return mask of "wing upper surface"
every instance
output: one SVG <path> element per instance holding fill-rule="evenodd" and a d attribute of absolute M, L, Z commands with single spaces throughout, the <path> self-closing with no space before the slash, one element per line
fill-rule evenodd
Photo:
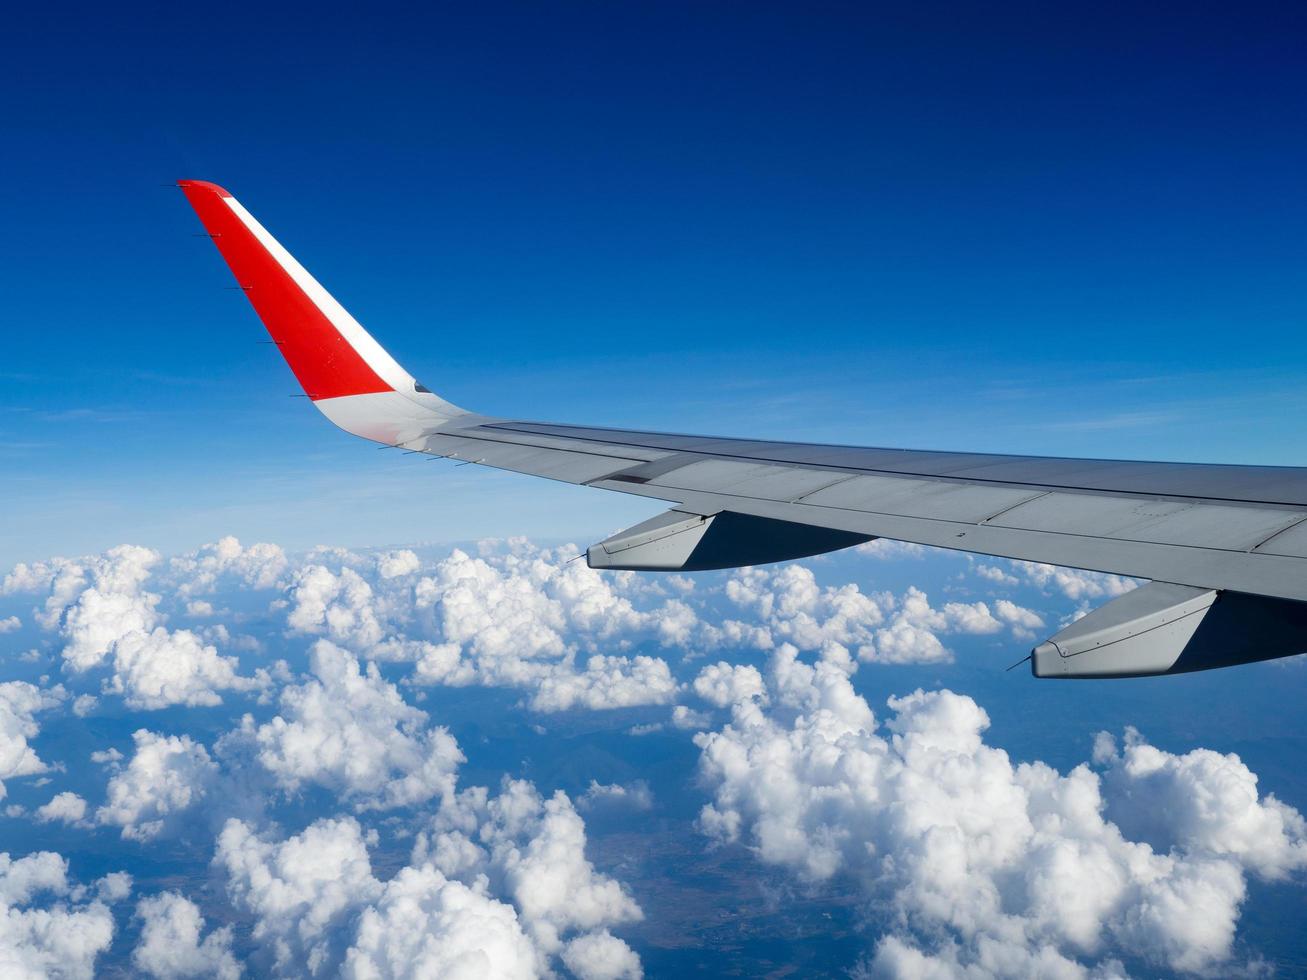
<path fill-rule="evenodd" d="M 1299 469 L 960 454 L 737 440 L 564 426 L 471 417 L 439 425 L 406 446 L 498 468 L 664 500 L 704 514 L 731 511 L 953 549 L 1103 571 L 1206 588 L 1227 589 L 1294 599 L 1307 599 L 1307 471 Z"/>

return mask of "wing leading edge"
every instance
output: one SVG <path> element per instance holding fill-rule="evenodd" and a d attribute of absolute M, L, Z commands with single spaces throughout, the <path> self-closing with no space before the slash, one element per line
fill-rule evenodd
<path fill-rule="evenodd" d="M 1307 468 L 1239 466 L 1005 456 L 776 442 L 596 428 L 504 419 L 466 411 L 433 394 L 407 373 L 227 191 L 205 181 L 180 181 L 180 186 L 308 397 L 332 422 L 355 435 L 407 450 L 670 502 L 672 510 L 588 549 L 591 567 L 657 570 L 721 568 L 808 556 L 877 537 L 1150 579 L 1153 584 L 1110 603 L 1036 649 L 1031 665 L 1038 676 L 1079 677 L 1171 673 L 1294 654 L 1307 650 Z"/>

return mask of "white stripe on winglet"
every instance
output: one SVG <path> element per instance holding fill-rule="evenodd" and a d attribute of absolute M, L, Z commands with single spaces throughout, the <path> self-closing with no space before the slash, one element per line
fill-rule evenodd
<path fill-rule="evenodd" d="M 238 201 L 227 196 L 224 201 L 309 298 L 322 312 L 351 346 L 383 381 L 399 392 L 409 393 L 413 391 L 414 380 L 330 294 L 326 291 L 290 253 L 282 247 Z"/>

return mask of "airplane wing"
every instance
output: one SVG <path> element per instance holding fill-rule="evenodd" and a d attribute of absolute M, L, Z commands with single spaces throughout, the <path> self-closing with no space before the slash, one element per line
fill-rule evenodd
<path fill-rule="evenodd" d="M 322 414 L 352 434 L 401 449 L 664 501 L 670 510 L 587 549 L 587 562 L 594 568 L 691 571 L 780 561 L 834 550 L 878 538 L 1138 577 L 1150 583 L 1095 610 L 1035 649 L 1031 665 L 1036 676 L 1109 677 L 1182 672 L 1307 652 L 1307 468 L 1193 464 L 1035 457 L 778 442 L 634 431 L 500 418 L 463 410 L 431 392 L 405 371 L 227 191 L 209 182 L 186 180 L 178 183 L 305 392 Z"/>

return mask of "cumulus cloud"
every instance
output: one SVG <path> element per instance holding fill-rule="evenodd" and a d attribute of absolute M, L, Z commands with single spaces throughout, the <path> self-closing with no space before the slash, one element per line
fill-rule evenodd
<path fill-rule="evenodd" d="M 280 697 L 280 714 L 256 729 L 250 721 L 225 744 L 234 747 L 242 738 L 251 742 L 259 762 L 284 789 L 294 791 L 307 782 L 330 788 L 362 809 L 404 806 L 451 793 L 462 754 L 454 738 L 442 727 L 428 727 L 426 713 L 405 703 L 395 686 L 382 678 L 375 663 L 364 668 L 354 656 L 327 641 L 317 641 L 310 654 L 310 676 L 303 684 L 284 687 Z"/>
<path fill-rule="evenodd" d="M 258 543 L 244 548 L 235 536 L 225 536 L 215 543 L 207 544 L 192 552 L 170 559 L 170 571 L 178 581 L 177 592 L 184 597 L 212 594 L 221 584 L 232 583 L 256 590 L 273 589 L 288 566 L 287 556 L 279 546 L 267 543 Z"/>
<path fill-rule="evenodd" d="M 62 558 L 53 558 L 46 562 L 19 563 L 0 580 L 0 595 L 14 595 L 38 592 L 48 588 L 56 575 L 58 568 L 68 561 Z"/>
<path fill-rule="evenodd" d="M 921 558 L 934 550 L 914 543 L 897 541 L 885 538 L 876 538 L 868 542 L 855 546 L 854 551 L 861 555 L 882 559 Z"/>
<path fill-rule="evenodd" d="M 421 562 L 413 551 L 404 549 L 388 552 L 378 557 L 377 564 L 377 571 L 382 579 L 392 579 L 416 573 L 421 568 Z"/>
<path fill-rule="evenodd" d="M 849 682 L 859 662 L 948 662 L 951 636 L 1028 637 L 1045 628 L 1044 615 L 1004 598 L 933 603 L 922 589 L 865 593 L 855 585 L 826 586 L 801 564 L 679 580 L 597 573 L 559 551 L 515 541 L 425 561 L 406 549 L 376 554 L 324 549 L 290 560 L 278 548 L 224 539 L 166 564 L 151 550 L 123 547 L 98 556 L 15 567 L 3 590 L 38 594 L 35 624 L 60 636 L 66 673 L 105 672 L 103 691 L 138 709 L 217 704 L 223 692 L 264 687 L 262 706 L 209 750 L 190 736 L 138 731 L 129 761 L 110 749 L 92 757 L 109 769 L 103 807 L 64 791 L 29 813 L 38 821 L 107 826 L 142 844 L 192 826 L 211 834 L 226 815 L 213 863 L 260 956 L 257 972 L 377 977 L 448 972 L 531 976 L 565 969 L 578 977 L 639 977 L 640 960 L 619 934 L 643 914 L 628 889 L 588 861 L 582 812 L 653 806 L 647 783 L 591 784 L 575 802 L 508 779 L 497 792 L 455 786 L 463 756 L 451 734 L 399 695 L 406 683 L 516 687 L 525 706 L 540 712 L 674 704 L 670 720 L 629 730 L 696 729 L 708 805 L 698 823 L 714 840 L 742 842 L 815 889 L 839 872 L 866 887 L 866 907 L 891 912 L 864 966 L 885 976 L 1115 975 L 1119 958 L 1158 971 L 1230 972 L 1249 876 L 1280 881 L 1307 865 L 1307 829 L 1299 812 L 1264 792 L 1236 755 L 1163 752 L 1134 732 L 1098 738 L 1092 761 L 1063 774 L 1037 761 L 1018 765 L 984 739 L 988 716 L 972 699 L 941 690 L 891 699 L 882 721 Z M 190 899 L 167 891 L 137 905 L 142 940 L 130 954 L 135 971 L 156 976 L 236 975 L 230 929 L 208 927 Z M 229 652 L 244 648 L 221 621 L 172 631 L 164 612 L 239 617 L 238 591 L 274 590 L 292 648 L 311 647 L 307 674 L 241 677 Z M 0 779 L 48 770 L 32 749 L 36 713 L 67 699 L 62 690 L 0 684 Z M 979 565 L 979 577 L 1006 587 L 1022 583 L 1081 602 L 1121 593 L 1133 581 L 1023 563 Z M 360 816 L 291 817 L 288 831 L 236 809 L 238 799 L 274 797 L 295 814 L 307 787 Z M 38 892 L 69 914 L 87 914 L 126 889 L 108 878 L 93 889 L 65 884 Z M 722 659 L 687 675 L 675 661 L 734 648 L 771 651 L 767 670 Z M 371 857 L 381 838 L 359 820 L 375 823 L 389 842 L 415 840 L 409 865 L 395 872 L 393 854 Z M 408 661 L 413 675 L 397 688 L 372 661 Z M 98 708 L 91 694 L 73 702 L 77 716 Z M 52 910 L 11 901 L 12 915 Z M 421 808 L 382 818 L 371 811 Z"/>
<path fill-rule="evenodd" d="M 0 620 L 0 634 L 3 634 L 16 631 L 21 628 L 21 620 L 16 615 L 11 615 Z"/>
<path fill-rule="evenodd" d="M 85 565 L 70 565 L 63 570 L 53 584 L 46 612 L 58 614 L 49 603 L 64 593 L 69 580 L 86 587 L 74 590 L 62 612 L 61 630 L 66 640 L 63 656 L 69 669 L 79 672 L 98 666 L 123 636 L 150 631 L 161 620 L 156 608 L 160 600 L 158 595 L 144 591 L 143 585 L 161 556 L 149 549 L 125 545 L 110 550 L 103 555 L 85 560 Z"/>
<path fill-rule="evenodd" d="M 381 643 L 386 631 L 373 589 L 363 577 L 351 568 L 342 568 L 337 575 L 325 566 L 314 564 L 298 571 L 289 593 L 291 606 L 287 621 L 293 632 L 327 636 L 335 642 L 357 650 L 369 650 Z"/>
<path fill-rule="evenodd" d="M 258 834 L 249 824 L 237 819 L 229 820 L 219 836 L 214 864 L 226 873 L 228 894 L 236 907 L 255 916 L 252 938 L 268 950 L 276 970 L 283 975 L 305 973 L 316 976 L 332 972 L 343 954 L 343 928 L 353 914 L 382 895 L 383 886 L 374 878 L 362 828 L 352 817 L 318 820 L 300 834 L 279 842 Z"/>
<path fill-rule="evenodd" d="M 1307 823 L 1300 812 L 1270 795 L 1259 796 L 1257 776 L 1233 753 L 1223 754 L 1201 748 L 1177 755 L 1149 745 L 1135 728 L 1127 728 L 1120 751 L 1113 737 L 1103 732 L 1095 743 L 1095 761 L 1106 767 L 1103 778 L 1107 814 L 1130 838 L 1147 841 L 1158 851 L 1183 850 L 1232 858 L 1266 880 L 1279 880 L 1307 866 Z"/>
<path fill-rule="evenodd" d="M 693 689 L 698 696 L 720 708 L 724 708 L 734 703 L 755 698 L 765 704 L 767 696 L 764 681 L 760 671 L 752 665 L 733 665 L 723 661 L 702 669 L 693 682 Z"/>
<path fill-rule="evenodd" d="M 577 801 L 579 808 L 586 809 L 606 805 L 627 807 L 638 810 L 650 810 L 653 805 L 653 794 L 647 782 L 643 780 L 637 780 L 628 784 L 601 784 L 592 779 L 587 789 Z"/>
<path fill-rule="evenodd" d="M 141 729 L 134 733 L 135 752 L 127 766 L 122 769 L 112 757 L 104 760 L 116 769 L 106 788 L 106 802 L 96 811 L 96 821 L 103 825 L 120 827 L 122 838 L 145 842 L 175 829 L 182 816 L 208 796 L 216 783 L 218 768 L 205 748 L 185 735 L 166 736 Z"/>
<path fill-rule="evenodd" d="M 898 598 L 890 593 L 864 594 L 853 584 L 820 586 L 810 568 L 800 565 L 787 565 L 776 568 L 742 569 L 730 578 L 725 589 L 728 600 L 760 617 L 774 643 L 787 642 L 800 649 L 816 651 L 827 661 L 843 664 L 846 671 L 853 669 L 853 655 L 863 662 L 898 663 L 947 662 L 952 657 L 939 636 L 952 634 L 979 635 L 999 633 L 1010 621 L 996 617 L 985 602 L 950 602 L 936 609 L 922 590 L 911 586 Z M 773 644 L 753 638 L 753 645 L 766 649 Z M 737 634 L 749 636 L 742 624 L 734 629 Z"/>
<path fill-rule="evenodd" d="M 134 631 L 121 637 L 114 645 L 115 672 L 105 684 L 105 692 L 121 695 L 131 708 L 156 709 L 171 705 L 210 706 L 221 703 L 220 690 L 249 690 L 263 684 L 263 679 L 239 677 L 235 658 L 218 654 L 215 647 L 204 643 L 190 630 L 168 631 L 160 626 L 150 632 Z"/>
<path fill-rule="evenodd" d="M 279 842 L 257 834 L 244 822 L 231 820 L 220 835 L 215 863 L 227 873 L 229 895 L 237 907 L 256 916 L 253 938 L 265 948 L 278 975 L 342 975 L 359 978 L 440 975 L 531 977 L 542 972 L 537 950 L 520 928 L 514 908 L 488 896 L 484 880 L 468 885 L 451 880 L 429 863 L 405 868 L 384 885 L 373 876 L 365 833 L 354 818 L 317 821 L 300 834 Z"/>
<path fill-rule="evenodd" d="M 1015 586 L 1019 584 L 1017 577 L 995 566 L 981 563 L 974 566 L 974 572 L 980 577 L 1000 585 L 1009 586 Z"/>
<path fill-rule="evenodd" d="M 456 549 L 414 587 L 414 604 L 430 635 L 439 640 L 414 645 L 414 677 L 418 682 L 460 685 L 473 683 L 534 689 L 529 706 L 538 711 L 557 711 L 577 707 L 599 709 L 668 702 L 676 691 L 668 665 L 659 657 L 618 653 L 644 638 L 666 646 L 688 645 L 700 624 L 694 611 L 680 599 L 664 599 L 656 609 L 637 609 L 631 597 L 638 591 L 630 575 L 604 576 L 579 563 L 563 563 L 557 554 L 515 541 L 508 552 L 474 557 Z"/>
<path fill-rule="evenodd" d="M 639 918 L 639 908 L 618 883 L 597 872 L 586 858 L 583 820 L 562 793 L 545 800 L 529 782 L 507 782 L 495 798 L 482 788 L 466 790 L 442 804 L 414 848 L 412 863 L 383 883 L 374 876 L 368 851 L 370 838 L 354 818 L 320 819 L 300 833 L 280 841 L 240 820 L 230 820 L 220 834 L 215 863 L 226 876 L 228 893 L 236 907 L 255 916 L 252 934 L 278 975 L 340 975 L 356 978 L 427 976 L 535 977 L 549 972 L 550 959 L 558 956 L 580 976 L 639 976 L 639 959 L 608 927 Z"/>
<path fill-rule="evenodd" d="M 7 793 L 3 780 L 47 772 L 48 768 L 28 742 L 40 732 L 35 718 L 36 714 L 60 704 L 65 696 L 62 688 L 44 690 L 27 682 L 13 681 L 0 684 L 0 800 Z"/>
<path fill-rule="evenodd" d="M 94 975 L 96 959 L 109 948 L 114 930 L 114 918 L 106 902 L 123 897 L 129 879 L 120 873 L 102 880 L 99 887 L 90 889 L 69 882 L 67 861 L 55 852 L 43 851 L 15 860 L 7 853 L 0 854 L 0 967 L 7 976 L 34 978 L 52 976 L 89 980 Z"/>
<path fill-rule="evenodd" d="M 111 662 L 113 671 L 103 686 L 106 692 L 122 695 L 130 707 L 156 709 L 175 704 L 212 705 L 221 703 L 220 690 L 249 690 L 263 681 L 237 675 L 235 658 L 219 655 L 218 651 L 187 630 L 171 632 L 162 625 L 163 617 L 158 610 L 160 596 L 144 588 L 161 556 L 149 549 L 126 545 L 74 562 L 58 560 L 39 568 L 19 565 L 6 579 L 6 588 L 49 589 L 44 611 L 36 617 L 45 630 L 59 630 L 65 641 L 62 653 L 65 669 L 77 675 Z"/>
<path fill-rule="evenodd" d="M 578 707 L 597 710 L 666 703 L 674 697 L 678 687 L 668 664 L 663 659 L 642 655 L 633 657 L 596 655 L 587 659 L 584 670 L 576 671 L 568 663 L 545 674 L 530 701 L 530 707 L 542 712 L 562 711 Z"/>
<path fill-rule="evenodd" d="M 53 629 L 57 626 L 64 611 L 87 583 L 88 569 L 81 563 L 64 558 L 58 557 L 46 561 L 29 564 L 19 562 L 6 576 L 0 586 L 0 594 L 9 595 L 48 592 L 44 606 L 34 611 L 36 622 L 44 629 Z"/>
<path fill-rule="evenodd" d="M 1044 619 L 1032 610 L 1020 606 L 1006 599 L 999 599 L 994 602 L 994 613 L 998 618 L 1011 627 L 1014 635 L 1020 638 L 1029 639 L 1035 637 L 1035 631 L 1045 628 Z"/>
<path fill-rule="evenodd" d="M 181 980 L 185 978 L 214 978 L 218 980 L 236 980 L 242 972 L 231 951 L 232 929 L 228 927 L 213 930 L 201 940 L 205 922 L 197 906 L 178 892 L 165 892 L 140 900 L 135 913 L 142 923 L 140 938 L 132 954 L 132 963 L 140 973 L 162 980 Z"/>
<path fill-rule="evenodd" d="M 893 598 L 887 594 L 872 596 L 864 594 L 853 584 L 836 587 L 821 587 L 810 569 L 801 565 L 791 564 L 777 567 L 741 569 L 728 580 L 725 591 L 727 598 L 736 605 L 753 613 L 765 623 L 772 634 L 801 648 L 825 653 L 833 648 L 871 647 L 875 628 L 885 622 Z"/>
<path fill-rule="evenodd" d="M 494 890 L 515 907 L 525 930 L 546 956 L 560 953 L 567 933 L 596 931 L 643 918 L 639 906 L 618 882 L 597 872 L 585 854 L 585 824 L 565 793 L 543 798 L 529 781 L 506 779 L 498 796 L 492 797 L 481 787 L 463 791 L 439 811 L 428 830 L 419 835 L 414 851 L 414 864 L 429 862 L 449 877 L 471 883 L 484 876 Z"/>
<path fill-rule="evenodd" d="M 708 714 L 694 710 L 686 705 L 675 705 L 672 711 L 671 720 L 673 727 L 683 730 L 699 730 L 709 727 L 712 719 Z"/>
<path fill-rule="evenodd" d="M 870 900 L 894 907 L 902 918 L 876 946 L 871 972 L 894 976 L 1083 975 L 1092 967 L 1112 972 L 1113 956 L 1128 955 L 1174 971 L 1211 970 L 1228 963 L 1248 873 L 1271 879 L 1307 864 L 1307 832 L 1297 811 L 1255 793 L 1255 778 L 1235 759 L 1201 752 L 1171 757 L 1131 734 L 1124 753 L 1102 737 L 1095 752 L 1103 775 L 1086 763 L 1063 775 L 1041 762 L 1018 764 L 983 740 L 989 717 L 972 699 L 943 690 L 889 699 L 890 716 L 882 727 L 841 670 L 827 663 L 804 664 L 791 648 L 780 650 L 769 671 L 773 711 L 750 699 L 734 703 L 730 725 L 698 736 L 702 772 L 715 797 L 699 817 L 702 829 L 717 840 L 746 842 L 764 862 L 788 867 L 808 883 L 822 882 L 844 869 L 867 883 Z"/>
<path fill-rule="evenodd" d="M 542 973 L 537 950 L 521 928 L 513 907 L 488 896 L 483 889 L 450 880 L 432 865 L 404 868 L 385 886 L 377 903 L 362 911 L 354 944 L 347 950 L 342 975 L 353 980 L 411 977 L 493 977 L 508 980 L 529 980 Z"/>
<path fill-rule="evenodd" d="M 639 957 L 624 941 L 604 931 L 584 935 L 571 940 L 564 949 L 562 957 L 567 968 L 580 980 L 640 980 L 643 974 Z"/>
<path fill-rule="evenodd" d="M 1122 576 L 1087 571 L 1027 561 L 1012 561 L 1011 567 L 1037 588 L 1046 591 L 1056 591 L 1072 600 L 1116 597 L 1134 589 L 1140 584 L 1137 580 Z"/>
<path fill-rule="evenodd" d="M 35 818 L 40 822 L 59 822 L 71 824 L 79 823 L 85 816 L 87 808 L 87 802 L 75 793 L 68 791 L 56 794 L 48 803 L 35 810 Z"/>

